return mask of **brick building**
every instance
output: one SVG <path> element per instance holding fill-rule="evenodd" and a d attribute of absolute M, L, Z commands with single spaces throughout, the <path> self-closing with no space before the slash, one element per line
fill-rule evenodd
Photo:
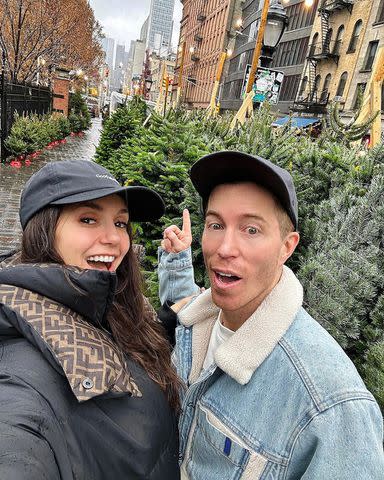
<path fill-rule="evenodd" d="M 57 66 L 54 72 L 53 83 L 53 103 L 52 108 L 54 112 L 61 113 L 68 117 L 69 101 L 69 85 L 70 81 L 69 76 L 69 70 L 64 68 L 58 68 Z"/>
<path fill-rule="evenodd" d="M 355 106 L 357 95 L 357 88 L 364 90 L 370 79 L 372 66 L 376 55 L 380 47 L 384 45 L 384 0 L 373 0 L 370 16 L 368 20 L 368 27 L 362 37 L 360 48 L 360 53 L 357 60 L 355 71 L 350 84 L 345 106 L 346 110 L 350 110 Z M 384 114 L 384 82 L 382 86 L 381 109 Z M 358 38 L 358 31 L 355 29 L 354 35 Z"/>
<path fill-rule="evenodd" d="M 384 14 L 383 0 L 321 0 L 318 7 L 318 14 L 314 23 L 307 58 L 306 66 L 302 76 L 300 87 L 294 109 L 300 111 L 316 114 L 324 114 L 328 103 L 335 99 L 340 101 L 346 110 L 352 108 L 356 100 L 356 88 L 358 83 L 365 84 L 369 79 L 372 66 L 378 46 L 384 44 Z"/>
<path fill-rule="evenodd" d="M 230 47 L 234 32 L 235 14 L 243 0 L 182 0 L 183 10 L 180 28 L 179 48 L 185 41 L 185 50 L 181 101 L 191 108 L 205 108 L 209 105 L 220 55 L 226 48 Z M 179 69 L 182 55 L 178 53 L 174 78 L 178 78 Z"/>

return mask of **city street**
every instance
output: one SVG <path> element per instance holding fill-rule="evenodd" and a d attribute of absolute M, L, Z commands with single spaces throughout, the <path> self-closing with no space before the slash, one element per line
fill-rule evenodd
<path fill-rule="evenodd" d="M 90 160 L 94 157 L 96 147 L 98 143 L 101 131 L 101 119 L 93 119 L 92 126 L 82 137 L 67 137 L 67 142 L 51 150 L 46 150 L 27 167 L 22 161 L 22 168 L 17 168 L 13 167 L 9 164 L 0 164 L 0 254 L 3 254 L 17 247 L 19 243 L 21 228 L 18 215 L 19 199 L 23 186 L 30 176 L 46 163 L 61 160 L 71 160 L 75 159 Z"/>

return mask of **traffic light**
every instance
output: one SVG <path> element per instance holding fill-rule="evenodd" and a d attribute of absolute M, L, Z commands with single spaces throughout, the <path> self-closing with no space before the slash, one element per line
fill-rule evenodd
<path fill-rule="evenodd" d="M 163 84 L 162 82 L 163 88 L 166 88 L 167 89 L 169 85 L 169 77 L 165 77 L 164 79 L 163 77 Z"/>

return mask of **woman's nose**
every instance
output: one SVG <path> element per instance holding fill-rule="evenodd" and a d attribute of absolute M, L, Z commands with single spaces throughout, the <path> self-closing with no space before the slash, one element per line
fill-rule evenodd
<path fill-rule="evenodd" d="M 113 223 L 112 225 L 105 225 L 102 232 L 101 239 L 102 243 L 112 244 L 116 244 L 120 242 L 120 237 L 116 227 Z"/>

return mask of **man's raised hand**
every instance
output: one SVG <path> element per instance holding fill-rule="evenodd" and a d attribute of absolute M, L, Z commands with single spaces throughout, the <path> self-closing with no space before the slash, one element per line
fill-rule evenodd
<path fill-rule="evenodd" d="M 182 229 L 181 229 L 175 225 L 172 225 L 166 228 L 163 233 L 163 239 L 161 242 L 161 246 L 166 252 L 171 253 L 178 253 L 190 247 L 192 242 L 191 224 L 190 217 L 188 209 L 183 209 L 183 220 Z"/>

